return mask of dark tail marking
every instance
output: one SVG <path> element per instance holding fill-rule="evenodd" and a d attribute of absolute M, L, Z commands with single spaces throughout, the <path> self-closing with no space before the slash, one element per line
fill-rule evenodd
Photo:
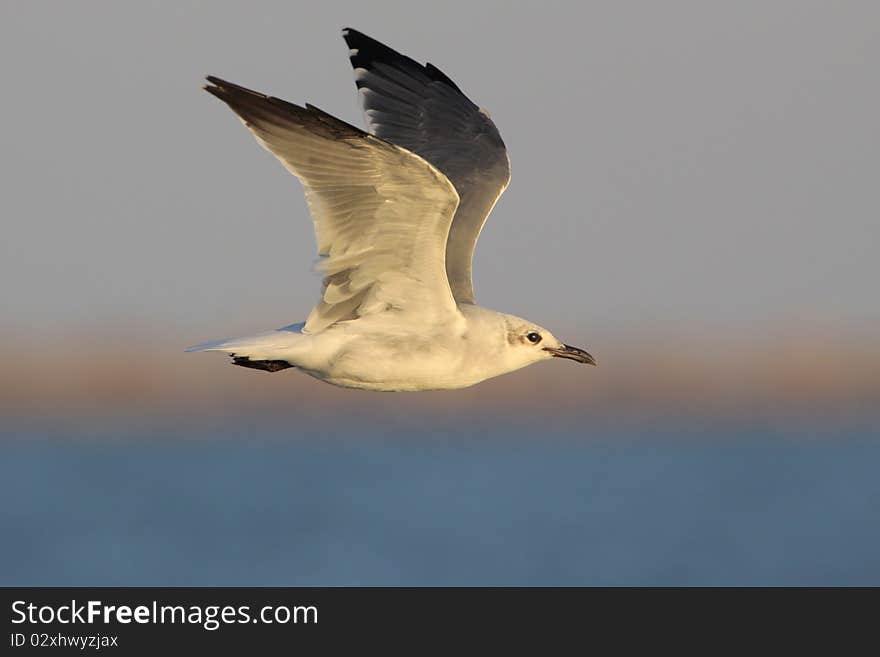
<path fill-rule="evenodd" d="M 294 367 L 289 362 L 282 360 L 257 360 L 251 361 L 248 356 L 241 357 L 233 356 L 233 364 L 248 368 L 261 370 L 269 372 L 275 372 Z"/>

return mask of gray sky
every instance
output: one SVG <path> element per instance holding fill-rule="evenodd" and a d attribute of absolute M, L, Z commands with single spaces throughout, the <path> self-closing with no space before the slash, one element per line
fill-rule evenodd
<path fill-rule="evenodd" d="M 297 102 L 311 102 L 350 122 L 362 125 L 341 28 L 350 24 L 418 60 L 439 65 L 476 103 L 489 109 L 510 150 L 513 178 L 480 239 L 475 267 L 478 302 L 555 326 L 649 329 L 653 326 L 752 327 L 775 322 L 840 322 L 873 329 L 880 320 L 877 284 L 880 279 L 880 78 L 880 5 L 872 2 L 703 2 L 457 3 L 221 3 L 11 2 L 0 3 L 0 77 L 5 87 L 0 134 L 0 208 L 4 238 L 0 244 L 0 328 L 82 328 L 101 321 L 141 322 L 148 327 L 176 328 L 196 339 L 216 338 L 304 319 L 317 295 L 312 229 L 298 183 L 256 144 L 230 111 L 199 88 L 208 73 Z"/>

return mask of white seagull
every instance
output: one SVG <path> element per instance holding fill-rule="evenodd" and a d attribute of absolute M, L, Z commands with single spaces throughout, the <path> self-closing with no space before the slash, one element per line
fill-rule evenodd
<path fill-rule="evenodd" d="M 273 372 L 295 366 L 315 378 L 340 386 L 383 391 L 407 391 L 462 388 L 556 356 L 595 366 L 595 359 L 584 350 L 564 344 L 544 328 L 528 320 L 475 305 L 471 273 L 473 251 L 484 222 L 509 181 L 509 162 L 505 146 L 488 113 L 470 101 L 446 75 L 429 63 L 423 66 L 352 28 L 344 31 L 369 134 L 307 104 L 304 108 L 210 76 L 206 90 L 227 104 L 267 150 L 301 181 L 314 223 L 323 282 L 322 297 L 305 322 L 247 337 L 204 343 L 186 351 L 228 351 L 236 365 Z"/>

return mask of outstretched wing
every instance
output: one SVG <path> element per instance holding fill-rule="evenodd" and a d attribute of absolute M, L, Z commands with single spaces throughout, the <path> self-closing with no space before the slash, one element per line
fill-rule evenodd
<path fill-rule="evenodd" d="M 395 145 L 357 129 L 309 105 L 304 108 L 210 76 L 205 89 L 229 105 L 266 149 L 273 153 L 287 169 L 302 181 L 314 223 L 319 254 L 324 257 L 319 266 L 325 275 L 322 299 L 309 315 L 304 331 L 314 333 L 336 322 L 381 312 L 407 313 L 407 323 L 437 324 L 459 314 L 445 274 L 444 254 L 449 229 L 459 198 L 448 179 L 423 159 Z"/>
<path fill-rule="evenodd" d="M 424 66 L 353 29 L 346 28 L 343 35 L 350 49 L 350 56 L 369 132 L 420 155 L 448 177 L 460 195 L 460 203 L 450 230 L 446 253 L 446 271 L 455 299 L 464 303 L 473 303 L 472 264 L 473 251 L 485 220 L 509 182 L 510 170 L 506 149 L 498 131 L 486 112 L 470 101 L 446 75 L 429 63 Z"/>

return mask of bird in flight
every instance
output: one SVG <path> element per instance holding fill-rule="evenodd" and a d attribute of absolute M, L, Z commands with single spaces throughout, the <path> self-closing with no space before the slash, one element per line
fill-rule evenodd
<path fill-rule="evenodd" d="M 303 107 L 209 76 L 206 90 L 230 106 L 263 147 L 276 156 L 285 168 L 301 180 L 314 224 L 323 283 L 321 298 L 304 322 L 246 337 L 213 341 L 186 350 L 228 352 L 236 365 L 272 372 L 295 367 L 314 377 L 338 386 L 385 391 L 407 391 L 463 388 L 553 357 L 595 365 L 593 357 L 582 349 L 564 344 L 546 329 L 531 321 L 475 305 L 472 278 L 472 254 L 485 220 L 510 180 L 510 167 L 505 145 L 488 113 L 469 100 L 451 79 L 430 63 L 422 65 L 352 28 L 343 31 L 369 132 L 362 131 L 308 104 Z"/>

